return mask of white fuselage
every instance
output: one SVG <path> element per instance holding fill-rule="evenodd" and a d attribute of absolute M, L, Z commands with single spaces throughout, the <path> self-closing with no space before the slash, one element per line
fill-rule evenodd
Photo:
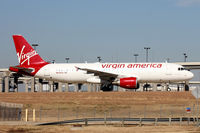
<path fill-rule="evenodd" d="M 148 82 L 155 83 L 163 83 L 172 82 L 185 81 L 189 80 L 193 77 L 192 73 L 186 70 L 180 65 L 175 64 L 171 63 L 87 63 L 73 64 L 67 63 L 65 64 L 49 64 L 43 67 L 36 73 L 35 77 L 44 78 L 50 80 L 58 81 L 62 82 L 71 83 L 101 83 L 99 76 L 94 76 L 94 74 L 92 73 L 88 74 L 87 71 L 77 69 L 80 68 L 87 68 L 93 70 L 119 75 L 115 78 L 118 79 L 125 77 L 137 77 L 138 83 L 144 83 Z"/>

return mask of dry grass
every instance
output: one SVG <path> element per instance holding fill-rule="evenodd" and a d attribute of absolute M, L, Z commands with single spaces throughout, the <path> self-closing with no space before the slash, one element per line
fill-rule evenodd
<path fill-rule="evenodd" d="M 104 117 L 105 112 L 108 117 L 162 117 L 176 117 L 189 115 L 193 115 L 193 113 L 189 114 L 186 113 L 185 108 L 189 106 L 193 109 L 196 103 L 195 99 L 190 92 L 91 92 L 75 93 L 71 92 L 65 93 L 48 93 L 45 92 L 41 93 L 0 93 L 0 101 L 3 102 L 19 103 L 24 104 L 24 108 L 29 108 L 30 111 L 35 107 L 36 111 L 36 121 L 52 121 L 72 119 L 78 118 L 93 117 Z M 32 118 L 32 113 L 30 112 L 29 115 L 30 121 Z M 58 112 L 59 114 L 59 120 L 58 117 Z M 24 111 L 21 113 L 24 114 Z"/>
<path fill-rule="evenodd" d="M 200 128 L 191 126 L 168 126 L 155 126 L 157 127 L 152 126 L 148 126 L 138 127 L 139 126 L 131 127 L 123 127 L 105 126 L 95 126 L 81 127 L 63 126 L 0 126 L 0 132 L 3 133 L 37 133 L 41 132 L 48 133 L 56 133 L 54 132 L 63 133 L 69 133 L 67 132 L 74 133 L 148 133 L 162 132 L 179 133 L 198 133 L 200 132 Z"/>
<path fill-rule="evenodd" d="M 8 102 L 21 103 L 28 107 L 38 108 L 42 106 L 48 108 L 57 108 L 58 104 L 60 107 L 73 106 L 78 105 L 96 106 L 100 107 L 101 106 L 122 106 L 139 105 L 143 105 L 164 104 L 187 104 L 195 101 L 195 99 L 191 94 L 190 92 L 99 92 L 97 93 L 93 92 L 75 93 L 71 92 L 67 93 L 48 93 L 42 92 L 44 93 L 0 93 L 0 101 L 4 102 Z"/>
<path fill-rule="evenodd" d="M 75 93 L 71 92 L 67 93 L 42 93 L 0 93 L 0 102 L 7 102 L 24 104 L 24 108 L 28 108 L 30 109 L 35 108 L 37 121 L 39 121 L 39 109 L 45 109 L 42 115 L 45 121 L 57 121 L 57 110 L 59 107 L 60 116 L 60 120 L 71 119 L 76 118 L 76 111 L 79 111 L 78 117 L 93 117 L 95 111 L 97 117 L 104 117 L 105 111 L 109 116 L 111 112 L 113 117 L 143 117 L 144 110 L 146 110 L 146 117 L 158 117 L 161 115 L 159 113 L 162 108 L 162 114 L 163 118 L 166 114 L 168 117 L 171 113 L 176 114 L 180 114 L 185 113 L 185 107 L 189 106 L 192 107 L 195 103 L 195 99 L 190 92 L 103 92 L 97 93 L 93 92 Z M 199 128 L 192 126 L 152 126 L 146 125 L 141 127 L 137 126 L 130 127 L 104 126 L 98 126 L 78 127 L 80 128 L 69 126 L 18 126 L 0 125 L 0 133 L 36 133 L 40 132 L 49 133 L 53 133 L 57 132 L 62 133 L 68 132 L 73 133 L 121 133 L 125 132 L 126 133 L 132 132 L 131 133 L 137 132 L 141 133 L 158 132 L 168 132 L 193 133 L 200 132 Z"/>

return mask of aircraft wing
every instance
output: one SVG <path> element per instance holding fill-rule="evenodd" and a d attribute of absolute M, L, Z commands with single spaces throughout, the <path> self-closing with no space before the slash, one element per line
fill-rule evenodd
<path fill-rule="evenodd" d="M 116 78 L 120 75 L 117 74 L 106 72 L 93 69 L 89 68 L 82 68 L 76 67 L 80 70 L 86 71 L 88 74 L 94 74 L 94 76 L 98 76 L 102 79 L 107 80 L 111 80 Z"/>
<path fill-rule="evenodd" d="M 174 64 L 178 64 L 181 65 L 187 69 L 191 70 L 196 69 L 200 69 L 200 62 L 178 62 Z"/>

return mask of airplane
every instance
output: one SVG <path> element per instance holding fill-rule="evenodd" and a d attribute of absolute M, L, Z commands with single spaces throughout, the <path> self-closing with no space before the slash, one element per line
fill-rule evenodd
<path fill-rule="evenodd" d="M 13 35 L 14 42 L 19 63 L 19 65 L 15 66 L 10 66 L 9 70 L 23 75 L 33 76 L 42 79 L 53 81 L 63 82 L 68 83 L 77 83 L 81 84 L 88 83 L 100 84 L 101 91 L 113 91 L 113 85 L 116 85 L 126 89 L 138 89 L 140 83 L 169 83 L 174 82 L 187 81 L 193 78 L 193 73 L 187 70 L 182 66 L 177 64 L 164 62 L 166 63 L 99 63 L 101 62 L 95 63 L 68 63 L 62 64 L 56 63 L 52 64 L 43 60 L 40 56 L 31 46 L 24 38 L 22 35 Z"/>

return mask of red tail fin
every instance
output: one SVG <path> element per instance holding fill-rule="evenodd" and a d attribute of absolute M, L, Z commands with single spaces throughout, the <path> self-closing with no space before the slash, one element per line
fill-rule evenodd
<path fill-rule="evenodd" d="M 15 45 L 18 58 L 18 59 L 20 66 L 30 67 L 34 65 L 37 65 L 46 63 L 38 54 L 30 45 L 24 38 L 23 36 L 19 35 L 13 35 L 13 38 Z"/>
<path fill-rule="evenodd" d="M 40 69 L 42 67 L 50 63 L 45 62 L 39 55 L 30 45 L 24 38 L 23 36 L 19 35 L 13 35 L 13 39 L 15 44 L 17 54 L 19 63 L 20 64 L 19 66 L 11 67 L 10 68 L 11 71 L 17 72 L 22 74 L 34 76 Z"/>

